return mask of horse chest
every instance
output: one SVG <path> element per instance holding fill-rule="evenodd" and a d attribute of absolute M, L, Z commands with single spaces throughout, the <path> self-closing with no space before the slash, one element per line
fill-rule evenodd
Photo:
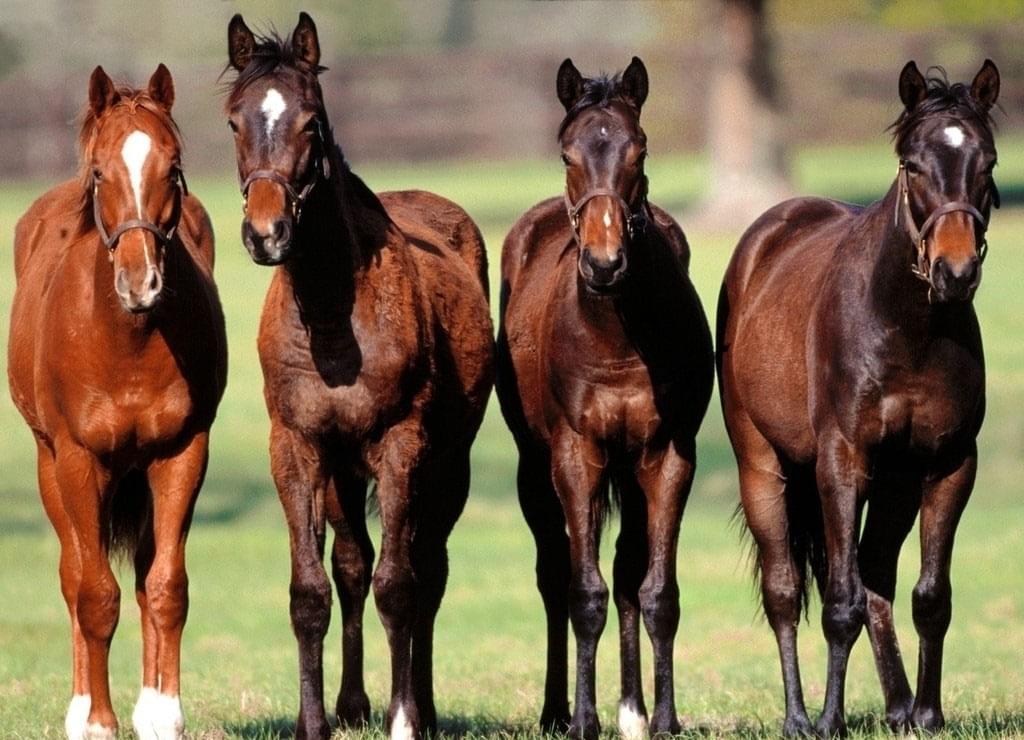
<path fill-rule="evenodd" d="M 628 447 L 641 446 L 653 437 L 663 422 L 654 401 L 654 393 L 643 365 L 637 361 L 625 366 L 605 367 L 596 373 L 593 368 L 577 367 L 576 372 L 562 375 L 562 381 L 555 386 L 555 404 L 573 429 L 580 433 L 600 440 L 621 442 Z"/>

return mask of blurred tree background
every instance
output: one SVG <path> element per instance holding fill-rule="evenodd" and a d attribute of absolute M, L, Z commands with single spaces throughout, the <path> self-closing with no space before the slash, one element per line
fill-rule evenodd
<path fill-rule="evenodd" d="M 1024 31 L 1024 0 L 739 0 L 538 2 L 507 0 L 248 1 L 156 0 L 140 3 L 105 0 L 6 0 L 0 43 L 0 93 L 8 103 L 0 111 L 0 178 L 50 179 L 73 171 L 75 122 L 92 68 L 99 63 L 115 76 L 141 85 L 161 60 L 170 66 L 178 87 L 176 117 L 185 132 L 189 172 L 230 174 L 233 156 L 221 111 L 226 24 L 233 12 L 242 12 L 254 28 L 288 34 L 301 8 L 310 12 L 318 24 L 327 71 L 322 78 L 337 137 L 354 163 L 552 158 L 560 109 L 554 96 L 554 75 L 560 60 L 570 55 L 585 73 L 620 70 L 634 53 L 643 57 L 650 71 L 653 90 L 643 117 L 655 157 L 659 152 L 707 152 L 714 164 L 702 189 L 707 203 L 734 212 L 737 193 L 772 202 L 787 190 L 788 151 L 797 145 L 878 140 L 898 111 L 896 75 L 907 59 L 946 66 L 953 79 L 967 79 L 987 56 L 995 59 L 1003 75 L 1003 130 L 1016 128 L 1024 99 L 1024 60 L 1019 41 Z"/>

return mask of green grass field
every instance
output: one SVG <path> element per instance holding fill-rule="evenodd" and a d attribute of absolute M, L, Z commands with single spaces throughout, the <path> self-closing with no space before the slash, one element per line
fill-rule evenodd
<path fill-rule="evenodd" d="M 192 186 L 210 210 L 218 237 L 217 277 L 227 317 L 231 359 L 229 383 L 213 433 L 212 461 L 188 546 L 192 605 L 183 645 L 183 701 L 190 735 L 202 738 L 273 738 L 290 735 L 297 709 L 297 656 L 288 620 L 288 551 L 286 531 L 269 475 L 266 419 L 255 352 L 256 325 L 270 271 L 251 264 L 238 239 L 240 199 L 232 181 L 193 179 Z M 981 436 L 981 465 L 973 500 L 964 517 L 953 559 L 954 617 L 946 645 L 944 701 L 951 736 L 1024 736 L 1024 503 L 1020 495 L 1024 441 L 1024 297 L 1024 254 L 1016 238 L 1024 228 L 1024 207 L 1008 205 L 994 217 L 984 280 L 977 298 L 989 360 L 989 415 Z M 475 448 L 471 500 L 451 539 L 451 579 L 437 625 L 435 683 L 443 732 L 463 736 L 532 734 L 540 710 L 544 654 L 543 614 L 534 585 L 532 541 L 515 502 L 515 449 L 493 402 Z M 782 719 L 781 682 L 774 639 L 758 612 L 744 545 L 732 520 L 737 482 L 716 399 L 700 436 L 697 480 L 684 521 L 678 554 L 683 618 L 676 645 L 676 696 L 686 735 L 759 737 L 776 735 Z M 70 691 L 70 643 L 67 615 L 57 584 L 58 545 L 38 501 L 31 437 L 4 392 L 0 399 L 0 729 L 2 737 L 63 737 L 63 717 Z M 560 170 L 555 161 L 359 169 L 373 188 L 423 187 L 462 202 L 485 230 L 494 276 L 503 235 L 514 219 L 530 204 L 561 189 Z M 895 159 L 883 146 L 801 152 L 793 167 L 799 191 L 862 200 L 881 194 L 895 176 Z M 115 705 L 127 736 L 140 673 L 140 633 L 128 569 L 122 569 L 123 612 L 110 663 Z M 851 660 L 846 707 L 856 736 L 886 735 L 879 723 L 884 708 L 867 641 L 862 635 Z M 654 158 L 649 166 L 653 199 L 683 213 L 701 191 L 707 165 L 697 158 Z M 38 184 L 0 187 L 0 342 L 6 347 L 6 319 L 14 286 L 10 244 L 15 219 L 45 186 Z M 710 315 L 730 251 L 745 224 L 727 234 L 690 233 L 693 277 Z M 366 620 L 367 683 L 376 720 L 367 735 L 379 735 L 390 675 L 385 642 L 371 599 Z M 825 652 L 817 606 L 813 606 L 800 643 L 807 707 L 815 713 L 823 699 Z M 612 732 L 618 692 L 616 622 L 613 609 L 599 653 L 598 695 L 601 724 Z M 917 641 L 910 618 L 909 596 L 919 562 L 913 534 L 901 562 L 897 623 L 913 681 Z M 999 175 L 1006 196 L 1024 186 L 1024 140 L 1007 140 Z M 339 613 L 336 606 L 324 663 L 328 707 L 332 707 L 340 675 Z"/>

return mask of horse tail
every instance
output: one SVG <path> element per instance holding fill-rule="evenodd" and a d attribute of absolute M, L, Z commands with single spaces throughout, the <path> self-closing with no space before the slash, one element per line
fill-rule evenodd
<path fill-rule="evenodd" d="M 789 543 L 792 557 L 797 569 L 802 608 L 806 616 L 809 604 L 811 579 L 815 582 L 819 597 L 823 597 L 827 576 L 827 562 L 823 516 L 819 494 L 812 478 L 806 481 L 792 481 L 800 474 L 792 474 L 788 479 L 792 482 L 787 486 L 786 499 Z"/>
<path fill-rule="evenodd" d="M 147 478 L 143 471 L 131 470 L 118 483 L 108 505 L 108 523 L 107 540 L 108 552 L 116 559 L 134 557 L 138 546 L 145 530 L 150 524 L 152 512 L 152 497 Z"/>

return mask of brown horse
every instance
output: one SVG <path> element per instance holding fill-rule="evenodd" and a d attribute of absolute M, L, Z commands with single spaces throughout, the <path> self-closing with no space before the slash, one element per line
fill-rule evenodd
<path fill-rule="evenodd" d="M 493 381 L 493 351 L 484 246 L 479 231 L 464 211 L 442 197 L 419 191 L 373 194 L 349 168 L 332 136 L 318 82 L 320 47 L 314 22 L 303 12 L 290 40 L 255 37 L 237 14 L 228 28 L 230 64 L 237 72 L 227 103 L 246 205 L 242 233 L 246 248 L 258 264 L 278 264 L 264 305 L 258 343 L 270 419 L 272 472 L 289 527 L 292 559 L 291 620 L 299 645 L 300 705 L 296 736 L 322 738 L 329 734 L 323 702 L 322 644 L 331 614 L 330 584 L 323 565 L 326 522 L 335 530 L 332 562 L 343 618 L 343 674 L 335 711 L 343 724 L 364 723 L 370 715 L 362 674 L 362 616 L 374 555 L 365 520 L 367 481 L 374 478 L 382 522 L 381 554 L 371 582 L 391 650 L 392 688 L 387 720 L 392 738 L 408 738 L 437 730 L 432 684 L 433 624 L 447 583 L 447 538 L 463 508 L 469 488 L 469 450 L 481 422 Z"/>
<path fill-rule="evenodd" d="M 742 237 L 726 274 L 719 305 L 718 358 L 724 415 L 738 462 L 742 506 L 757 547 L 765 611 L 778 641 L 785 689 L 785 734 L 810 733 L 797 666 L 796 631 L 810 571 L 824 597 L 822 621 L 829 650 L 825 707 L 816 729 L 826 735 L 845 732 L 844 685 L 849 651 L 866 622 L 892 727 L 934 730 L 944 725 L 940 694 L 942 647 L 951 612 L 950 561 L 955 530 L 974 483 L 977 455 L 976 439 L 984 411 L 984 369 L 980 334 L 971 299 L 978 284 L 990 208 L 999 204 L 992 173 L 997 157 L 988 113 L 998 97 L 999 74 L 987 60 L 970 86 L 947 83 L 943 77 L 924 78 L 912 62 L 902 70 L 898 89 L 905 108 L 894 126 L 900 173 L 884 199 L 863 208 L 818 198 L 800 198 L 780 204 L 763 215 Z M 913 619 L 921 640 L 916 700 L 910 690 L 891 619 L 898 553 L 920 509 L 923 565 L 913 593 Z"/>
<path fill-rule="evenodd" d="M 614 601 L 619 613 L 622 691 L 617 724 L 625 736 L 640 736 L 648 726 L 639 665 L 639 623 L 642 618 L 654 648 L 655 702 L 650 733 L 678 732 L 673 683 L 673 643 L 679 620 L 676 557 L 678 530 L 695 468 L 695 437 L 709 402 L 713 379 L 713 357 L 709 326 L 688 275 L 689 247 L 676 221 L 647 200 L 646 138 L 638 119 L 649 88 L 645 65 L 636 57 L 621 76 L 584 79 L 568 59 L 557 72 L 557 94 L 567 113 L 558 135 L 567 174 L 565 195 L 537 204 L 512 227 L 502 252 L 501 324 L 498 342 L 498 391 L 502 409 L 519 449 L 518 486 L 521 506 L 537 546 L 537 581 L 547 614 L 548 662 L 541 725 L 591 739 L 600 733 L 595 704 L 595 652 L 606 619 L 608 591 L 598 566 L 598 543 L 609 503 L 609 486 L 622 511 L 614 565 Z M 571 619 L 577 646 L 576 702 L 570 724 L 567 696 L 567 619 Z"/>
<path fill-rule="evenodd" d="M 72 619 L 74 695 L 64 724 L 69 738 L 113 738 L 118 726 L 109 698 L 108 652 L 119 614 L 120 591 L 108 561 L 111 551 L 120 548 L 134 560 L 143 637 L 142 689 L 132 717 L 139 738 L 181 738 L 184 723 L 179 700 L 179 654 L 188 601 L 184 555 L 193 506 L 206 471 L 209 430 L 226 382 L 226 342 L 223 318 L 213 279 L 213 233 L 201 202 L 187 193 L 181 171 L 181 141 L 170 111 L 175 96 L 171 74 L 160 64 L 145 91 L 115 86 L 99 66 L 89 83 L 89 103 L 80 135 L 81 175 L 40 197 L 18 222 L 15 238 L 16 288 L 11 318 L 8 371 L 12 398 L 37 439 L 39 487 L 44 507 L 59 537 L 61 587 Z"/>

